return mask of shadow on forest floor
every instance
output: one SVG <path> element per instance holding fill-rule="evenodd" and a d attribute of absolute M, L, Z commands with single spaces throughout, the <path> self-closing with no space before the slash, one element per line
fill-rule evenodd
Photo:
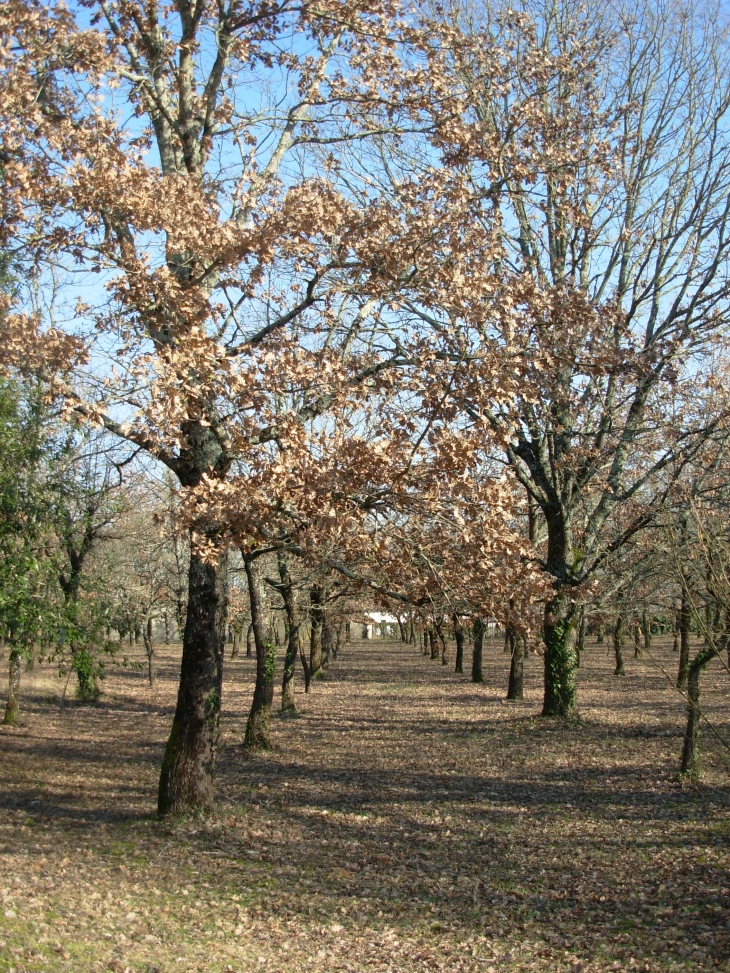
<path fill-rule="evenodd" d="M 34 970 L 284 971 L 515 971 L 730 970 L 730 775 L 726 750 L 708 733 L 702 739 L 705 774 L 701 783 L 680 782 L 676 774 L 684 707 L 658 669 L 631 659 L 628 680 L 615 680 L 602 647 L 590 647 L 580 674 L 581 721 L 568 725 L 539 718 L 541 660 L 528 659 L 525 702 L 504 705 L 501 696 L 508 663 L 499 648 L 486 652 L 486 685 L 478 687 L 397 642 L 351 644 L 309 696 L 298 694 L 299 719 L 273 718 L 273 750 L 250 756 L 240 745 L 253 674 L 253 660 L 236 659 L 227 672 L 216 813 L 164 823 L 153 817 L 158 769 L 175 699 L 175 655 L 165 646 L 158 688 L 145 687 L 137 672 L 110 671 L 101 704 L 59 709 L 49 701 L 49 675 L 33 677 L 26 692 L 25 726 L 0 732 L 3 908 L 0 912 L 0 970 Z M 722 734 L 729 736 L 730 679 L 718 670 L 706 677 L 707 714 Z M 675 664 L 668 647 L 658 646 L 667 666 Z"/>

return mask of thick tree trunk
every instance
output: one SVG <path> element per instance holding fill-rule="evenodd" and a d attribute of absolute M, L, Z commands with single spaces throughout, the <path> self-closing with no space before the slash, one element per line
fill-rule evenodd
<path fill-rule="evenodd" d="M 599 645 L 604 642 L 604 626 L 602 621 L 598 623 L 596 630 L 596 641 Z"/>
<path fill-rule="evenodd" d="M 615 661 L 615 675 L 620 676 L 625 674 L 625 669 L 623 657 L 624 633 L 624 621 L 622 616 L 618 614 L 615 624 L 613 638 Z"/>
<path fill-rule="evenodd" d="M 473 645 L 472 664 L 471 681 L 474 683 L 484 683 L 482 668 L 483 644 L 485 628 L 484 624 L 480 618 L 474 621 L 473 634 Z"/>
<path fill-rule="evenodd" d="M 206 563 L 194 550 L 190 557 L 189 576 L 189 592 L 177 704 L 170 735 L 163 760 L 158 795 L 158 809 L 161 814 L 174 813 L 211 805 L 213 794 L 212 780 L 220 717 L 223 651 L 227 618 L 227 551 L 221 554 L 217 564 Z"/>
<path fill-rule="evenodd" d="M 435 631 L 432 627 L 430 630 L 429 628 L 430 648 L 430 656 L 431 660 L 438 660 L 440 655 L 438 642 Z"/>
<path fill-rule="evenodd" d="M 6 725 L 13 725 L 17 722 L 20 706 L 21 655 L 17 648 L 13 646 L 10 650 L 9 657 L 9 666 L 8 695 L 3 723 Z"/>
<path fill-rule="evenodd" d="M 270 742 L 269 736 L 270 718 L 273 701 L 276 669 L 276 648 L 274 642 L 267 635 L 264 613 L 262 584 L 256 560 L 245 556 L 244 562 L 248 583 L 252 622 L 256 652 L 256 680 L 251 708 L 247 723 L 244 740 L 245 746 L 254 749 L 267 749 Z"/>
<path fill-rule="evenodd" d="M 464 641 L 465 641 L 463 627 L 460 619 L 457 614 L 454 614 L 453 619 L 455 641 L 456 645 L 455 662 L 455 671 L 458 675 L 463 673 Z"/>
<path fill-rule="evenodd" d="M 246 658 L 253 658 L 254 642 L 254 631 L 253 624 L 250 623 L 247 630 L 247 634 L 246 639 L 247 645 Z"/>
<path fill-rule="evenodd" d="M 575 643 L 576 639 L 575 624 L 575 610 L 566 594 L 559 594 L 546 604 L 544 620 L 544 640 L 546 647 L 544 658 L 544 698 L 542 714 L 546 716 L 556 716 L 566 718 L 574 717 L 577 713 L 576 658 Z"/>
<path fill-rule="evenodd" d="M 690 651 L 690 623 L 691 615 L 689 601 L 686 591 L 683 591 L 681 601 L 678 619 L 679 645 L 679 662 L 677 684 L 677 689 L 685 689 L 687 685 Z"/>

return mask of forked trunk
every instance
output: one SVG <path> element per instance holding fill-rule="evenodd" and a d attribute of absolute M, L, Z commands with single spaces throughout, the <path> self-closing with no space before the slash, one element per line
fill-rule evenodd
<path fill-rule="evenodd" d="M 215 754 L 218 737 L 221 700 L 223 650 L 227 617 L 227 552 L 221 553 L 217 564 L 206 563 L 194 550 L 191 554 L 189 569 L 189 596 L 183 640 L 183 648 L 177 704 L 170 735 L 163 759 L 158 794 L 158 809 L 161 814 L 182 812 L 211 805 L 213 797 L 212 784 Z"/>
<path fill-rule="evenodd" d="M 697 741 L 701 717 L 700 700 L 700 676 L 702 671 L 710 661 L 722 651 L 723 643 L 729 640 L 727 635 L 716 641 L 712 640 L 710 645 L 704 646 L 688 667 L 687 690 L 687 724 L 685 733 L 681 763 L 681 772 L 694 775 L 697 770 Z"/>
<path fill-rule="evenodd" d="M 256 562 L 253 558 L 245 557 L 244 562 L 248 583 L 252 622 L 256 652 L 256 680 L 251 708 L 247 723 L 244 740 L 245 746 L 252 749 L 267 749 L 270 742 L 269 736 L 270 718 L 273 701 L 276 669 L 276 648 L 273 640 L 268 639 L 264 614 L 262 583 Z"/>
<path fill-rule="evenodd" d="M 6 725 L 12 725 L 16 723 L 19 714 L 20 702 L 21 655 L 16 646 L 12 646 L 9 655 L 9 668 L 8 695 L 5 713 L 3 723 Z"/>
<path fill-rule="evenodd" d="M 575 609 L 567 595 L 561 593 L 546 604 L 544 620 L 544 640 L 546 647 L 544 658 L 544 698 L 542 715 L 572 718 L 577 714 L 576 655 Z"/>

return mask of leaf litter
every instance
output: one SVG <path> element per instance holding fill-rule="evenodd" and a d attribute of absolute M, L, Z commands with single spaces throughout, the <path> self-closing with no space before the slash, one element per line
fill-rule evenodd
<path fill-rule="evenodd" d="M 24 726 L 1 732 L 0 972 L 70 971 L 125 973 L 235 973 L 481 971 L 485 973 L 730 970 L 730 772 L 726 752 L 709 732 L 702 736 L 702 781 L 682 782 L 676 772 L 683 726 L 683 704 L 659 669 L 634 659 L 624 680 L 616 680 L 603 646 L 590 645 L 580 676 L 581 722 L 568 725 L 540 718 L 541 660 L 527 661 L 525 701 L 508 704 L 502 699 L 508 661 L 495 639 L 485 654 L 485 686 L 476 686 L 402 643 L 383 641 L 350 643 L 310 695 L 297 695 L 297 717 L 274 716 L 272 751 L 250 754 L 241 745 L 254 674 L 254 660 L 238 659 L 227 666 L 215 812 L 163 822 L 153 814 L 158 772 L 175 700 L 179 648 L 160 646 L 160 679 L 152 691 L 135 670 L 112 671 L 97 706 L 69 705 L 60 713 L 50 672 L 26 677 Z M 730 680 L 718 667 L 705 675 L 705 711 L 726 738 L 730 735 Z M 670 648 L 660 645 L 663 665 L 675 666 Z"/>

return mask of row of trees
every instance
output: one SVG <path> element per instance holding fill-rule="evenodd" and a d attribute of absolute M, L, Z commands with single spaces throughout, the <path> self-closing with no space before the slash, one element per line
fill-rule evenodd
<path fill-rule="evenodd" d="M 725 381 L 730 188 L 728 41 L 720 12 L 648 0 L 595 4 L 526 0 L 517 11 L 486 0 L 413 10 L 395 0 L 324 0 L 320 3 L 178 0 L 167 6 L 124 0 L 85 3 L 78 11 L 28 0 L 11 0 L 1 11 L 3 242 L 27 284 L 2 316 L 4 365 L 44 380 L 48 398 L 168 469 L 180 485 L 180 515 L 191 539 L 179 696 L 159 783 L 161 813 L 209 803 L 219 717 L 232 549 L 242 553 L 257 660 L 257 680 L 246 740 L 265 744 L 273 688 L 270 645 L 260 602 L 266 584 L 287 600 L 292 562 L 315 566 L 434 618 L 499 619 L 545 646 L 544 714 L 570 718 L 576 711 L 576 645 L 582 606 L 596 598 L 645 530 L 693 489 L 695 472 L 723 454 L 727 412 Z M 273 557 L 278 575 L 267 582 L 264 564 Z"/>

